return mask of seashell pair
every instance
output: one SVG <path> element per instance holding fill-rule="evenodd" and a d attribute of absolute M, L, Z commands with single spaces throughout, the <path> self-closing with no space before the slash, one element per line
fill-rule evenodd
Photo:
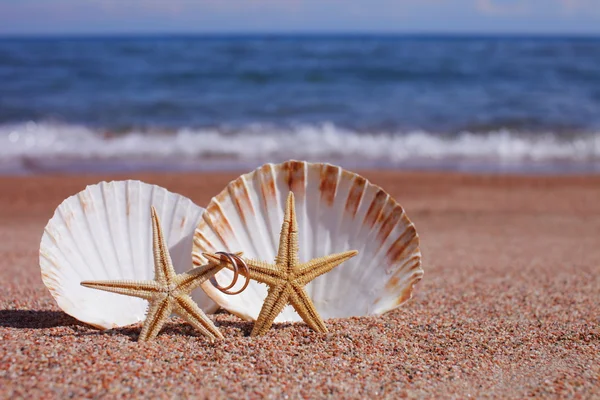
<path fill-rule="evenodd" d="M 154 206 L 160 218 L 175 270 L 180 273 L 207 262 L 203 252 L 243 252 L 246 258 L 270 261 L 275 260 L 286 199 L 290 191 L 294 193 L 299 237 L 299 262 L 349 250 L 358 250 L 359 254 L 325 275 L 320 276 L 304 287 L 323 319 L 381 314 L 396 308 L 411 297 L 413 286 L 423 277 L 418 235 L 401 206 L 382 189 L 357 174 L 329 164 L 289 161 L 281 164 L 267 164 L 233 181 L 203 209 L 184 197 L 157 186 L 135 181 L 102 182 L 66 199 L 56 210 L 46 227 L 40 245 L 40 263 L 43 281 L 62 310 L 81 321 L 102 329 L 124 326 L 142 321 L 148 308 L 145 300 L 94 290 L 79 285 L 83 280 L 152 280 L 153 274 L 150 208 Z M 192 297 L 205 312 L 215 312 L 219 306 L 246 320 L 256 320 L 267 295 L 267 287 L 252 280 L 246 290 L 235 296 L 225 295 L 208 281 Z M 299 316 L 289 305 L 276 317 L 276 322 L 301 320 Z M 215 276 L 219 282 L 230 282 L 233 272 L 224 268 Z"/>

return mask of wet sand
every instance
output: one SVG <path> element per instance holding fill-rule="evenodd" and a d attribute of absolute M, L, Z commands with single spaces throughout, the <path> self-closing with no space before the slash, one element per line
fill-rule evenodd
<path fill-rule="evenodd" d="M 140 325 L 101 332 L 87 326 L 62 313 L 42 283 L 38 263 L 38 247 L 43 228 L 61 200 L 100 180 L 134 178 L 157 184 L 192 198 L 198 205 L 206 205 L 237 173 L 150 175 L 0 177 L 0 397 L 58 398 L 108 395 L 162 397 L 312 398 L 326 396 L 337 398 L 405 397 L 436 398 L 499 397 L 503 398 L 544 397 L 600 397 L 600 176 L 522 177 L 362 171 L 364 175 L 387 190 L 403 205 L 420 234 L 425 274 L 410 302 L 385 316 L 328 320 L 329 334 L 316 334 L 302 324 L 278 324 L 261 338 L 248 337 L 252 324 L 224 313 L 213 316 L 226 339 L 212 344 L 175 316 L 155 341 L 142 344 L 135 342 Z"/>

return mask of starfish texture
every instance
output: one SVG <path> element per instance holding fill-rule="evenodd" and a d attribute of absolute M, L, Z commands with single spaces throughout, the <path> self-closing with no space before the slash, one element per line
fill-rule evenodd
<path fill-rule="evenodd" d="M 219 330 L 191 298 L 190 292 L 209 279 L 224 266 L 220 263 L 210 263 L 204 266 L 198 267 L 179 275 L 175 273 L 155 208 L 151 208 L 153 238 L 153 249 L 155 276 L 153 281 L 114 280 L 110 281 L 84 281 L 80 284 L 87 287 L 130 296 L 138 297 L 149 301 L 148 311 L 138 341 L 148 341 L 156 337 L 172 312 L 182 317 L 203 334 L 211 339 L 224 338 Z"/>
<path fill-rule="evenodd" d="M 295 210 L 294 195 L 290 192 L 287 199 L 284 219 L 281 230 L 278 253 L 274 264 L 244 258 L 248 268 L 248 273 L 250 278 L 269 286 L 267 297 L 252 330 L 251 336 L 263 335 L 272 325 L 275 319 L 287 304 L 291 304 L 306 324 L 315 331 L 322 332 L 327 332 L 327 328 L 303 286 L 319 276 L 328 272 L 345 261 L 356 255 L 358 251 L 354 250 L 314 259 L 305 263 L 300 263 L 298 256 L 299 247 L 298 242 L 298 228 Z M 205 257 L 213 263 L 222 263 L 229 269 L 233 268 L 224 259 L 215 254 L 205 253 Z"/>

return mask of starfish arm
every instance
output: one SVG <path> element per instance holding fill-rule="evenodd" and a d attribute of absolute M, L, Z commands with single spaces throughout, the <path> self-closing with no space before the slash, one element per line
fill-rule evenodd
<path fill-rule="evenodd" d="M 276 262 L 277 265 L 284 265 L 287 272 L 290 273 L 293 266 L 298 263 L 298 228 L 295 207 L 294 192 L 290 192 L 287 198 L 285 213 L 280 235 L 280 240 Z"/>
<path fill-rule="evenodd" d="M 290 295 L 289 288 L 290 285 L 277 285 L 269 288 L 269 291 L 259 315 L 254 325 L 251 336 L 256 336 L 264 334 L 272 325 L 275 319 L 288 303 L 289 295 Z"/>
<path fill-rule="evenodd" d="M 308 326 L 317 332 L 326 333 L 327 329 L 322 319 L 316 310 L 312 301 L 306 292 L 304 288 L 296 284 L 292 284 L 292 292 L 290 298 L 290 302 L 299 315 Z"/>
<path fill-rule="evenodd" d="M 148 300 L 154 299 L 159 292 L 160 294 L 160 285 L 155 281 L 141 281 L 119 280 L 113 280 L 109 281 L 82 281 L 81 285 L 86 287 L 124 295 L 142 298 Z"/>
<path fill-rule="evenodd" d="M 250 279 L 266 284 L 270 286 L 280 284 L 282 283 L 282 273 L 273 267 L 275 266 L 268 263 L 256 260 L 244 258 L 249 270 Z M 245 272 L 242 268 L 238 271 L 244 276 L 246 276 Z"/>
<path fill-rule="evenodd" d="M 175 312 L 186 320 L 200 332 L 212 340 L 216 338 L 222 339 L 224 338 L 220 331 L 191 298 L 189 295 L 180 295 L 175 298 Z"/>
<path fill-rule="evenodd" d="M 251 259 L 243 258 L 248 268 L 250 274 L 249 278 L 268 285 L 275 285 L 281 282 L 281 273 L 273 266 L 265 262 L 255 260 Z M 208 253 L 203 254 L 211 263 L 218 262 L 229 270 L 233 270 L 233 266 L 231 264 L 224 256 Z M 241 275 L 245 276 L 247 275 L 241 267 L 238 271 Z M 224 261 L 221 257 L 225 258 Z"/>
<path fill-rule="evenodd" d="M 156 337 L 173 310 L 173 303 L 167 298 L 164 299 L 157 301 L 151 303 L 144 323 L 138 341 L 148 341 Z"/>
<path fill-rule="evenodd" d="M 345 261 L 353 257 L 358 254 L 358 250 L 346 251 L 348 252 L 339 253 L 311 260 L 310 262 L 300 265 L 296 273 L 296 277 L 295 282 L 301 286 L 305 285 L 319 276 L 328 272 Z"/>
<path fill-rule="evenodd" d="M 222 269 L 225 265 L 221 264 L 215 264 L 211 263 L 206 265 L 192 269 L 182 274 L 176 276 L 175 280 L 178 290 L 184 293 L 189 293 L 198 287 L 207 280 L 209 279 Z"/>
<path fill-rule="evenodd" d="M 155 208 L 152 205 L 151 210 L 152 221 L 153 241 L 153 249 L 155 272 L 155 280 L 161 283 L 167 284 L 171 284 L 176 274 L 174 270 L 166 241 L 165 241 L 159 219 Z"/>

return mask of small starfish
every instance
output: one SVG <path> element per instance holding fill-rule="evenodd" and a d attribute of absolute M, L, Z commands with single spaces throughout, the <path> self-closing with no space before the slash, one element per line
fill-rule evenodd
<path fill-rule="evenodd" d="M 138 341 L 148 341 L 156 337 L 172 312 L 177 314 L 186 320 L 203 334 L 212 340 L 224 337 L 213 323 L 191 298 L 190 292 L 209 279 L 224 266 L 219 263 L 210 263 L 178 275 L 175 273 L 155 208 L 151 207 L 153 235 L 153 247 L 155 275 L 154 280 L 148 281 L 117 280 L 109 281 L 81 281 L 82 286 L 130 296 L 138 297 L 149 301 L 148 311 Z"/>
<path fill-rule="evenodd" d="M 258 317 L 254 325 L 251 336 L 263 335 L 272 325 L 275 319 L 287 304 L 291 304 L 308 326 L 318 332 L 327 332 L 327 328 L 315 308 L 313 303 L 303 287 L 317 277 L 328 272 L 345 261 L 356 255 L 358 251 L 354 250 L 314 259 L 305 263 L 300 263 L 298 256 L 298 229 L 295 209 L 294 196 L 291 191 L 288 196 L 283 224 L 281 230 L 279 248 L 274 264 L 244 258 L 248 268 L 250 278 L 269 286 L 268 294 Z M 212 263 L 222 263 L 229 269 L 233 269 L 226 261 L 216 254 L 205 253 L 204 256 Z"/>

